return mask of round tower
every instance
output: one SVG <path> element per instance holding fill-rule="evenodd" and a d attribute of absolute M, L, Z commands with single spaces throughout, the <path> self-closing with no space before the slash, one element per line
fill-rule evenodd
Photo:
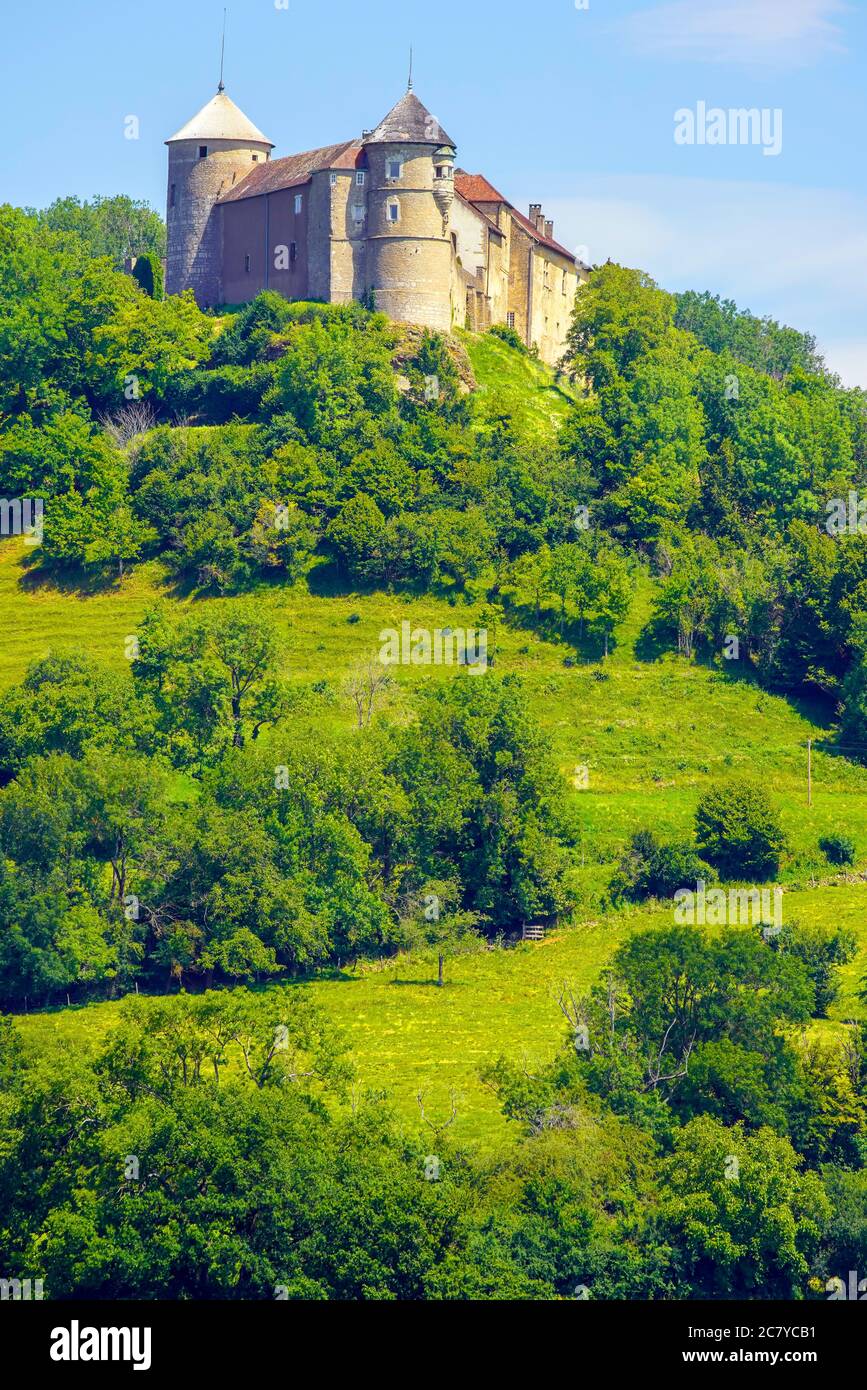
<path fill-rule="evenodd" d="M 370 183 L 368 202 L 368 278 L 377 308 L 395 320 L 422 324 L 445 332 L 451 328 L 450 278 L 451 247 L 447 221 L 453 196 L 454 144 L 410 89 L 373 132 L 364 137 Z"/>
<path fill-rule="evenodd" d="M 222 297 L 222 244 L 219 210 L 214 207 L 218 198 L 262 162 L 267 161 L 274 144 L 254 125 L 225 93 L 222 82 L 216 95 L 166 143 L 168 151 L 166 294 L 175 294 L 192 287 L 199 307 L 206 308 L 220 304 Z"/>

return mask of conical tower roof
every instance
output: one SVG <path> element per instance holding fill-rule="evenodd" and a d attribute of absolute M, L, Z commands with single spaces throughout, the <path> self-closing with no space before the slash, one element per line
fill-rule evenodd
<path fill-rule="evenodd" d="M 228 140 L 262 144 L 273 148 L 273 144 L 246 116 L 224 91 L 220 91 L 190 120 L 165 143 L 190 140 Z"/>
<path fill-rule="evenodd" d="M 365 137 L 364 143 L 396 143 L 429 144 L 436 146 L 447 145 L 453 146 L 453 142 L 437 121 L 415 95 L 412 90 L 408 90 L 384 118 L 372 133 Z"/>

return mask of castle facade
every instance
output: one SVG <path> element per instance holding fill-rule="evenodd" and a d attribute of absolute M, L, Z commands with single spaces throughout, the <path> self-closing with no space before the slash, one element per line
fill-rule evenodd
<path fill-rule="evenodd" d="M 575 294 L 589 270 L 553 237 L 553 224 L 534 203 L 525 217 L 482 176 L 455 169 L 456 145 L 410 89 L 375 128 L 357 139 L 275 159 L 272 142 L 232 102 L 221 86 L 214 98 L 168 141 L 167 246 L 166 293 L 192 289 L 201 308 L 245 303 L 267 288 L 292 300 L 365 301 L 395 320 L 446 331 L 459 326 L 481 331 L 494 324 L 507 324 L 551 365 L 563 354 Z"/>

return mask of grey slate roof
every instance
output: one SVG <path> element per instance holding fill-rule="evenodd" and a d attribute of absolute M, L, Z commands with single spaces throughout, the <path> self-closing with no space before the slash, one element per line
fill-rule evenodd
<path fill-rule="evenodd" d="M 453 146 L 454 142 L 410 89 L 404 95 L 383 119 L 372 133 L 365 137 L 364 143 L 409 143 Z"/>

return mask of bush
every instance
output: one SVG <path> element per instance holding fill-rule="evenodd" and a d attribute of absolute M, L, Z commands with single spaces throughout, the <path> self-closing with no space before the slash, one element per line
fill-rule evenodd
<path fill-rule="evenodd" d="M 163 280 L 162 263 L 157 256 L 147 253 L 137 258 L 132 271 L 133 277 L 148 296 L 154 299 L 161 300 L 163 296 Z"/>
<path fill-rule="evenodd" d="M 851 839 L 841 834 L 835 834 L 822 838 L 819 842 L 819 847 L 831 864 L 840 866 L 853 864 L 855 859 L 855 845 Z"/>
<path fill-rule="evenodd" d="M 627 850 L 620 862 L 611 883 L 611 898 L 639 901 L 649 897 L 671 898 L 678 889 L 695 885 L 699 878 L 712 879 L 714 875 L 698 856 L 692 844 L 685 842 L 662 843 L 651 830 L 641 830 L 634 834 Z"/>
<path fill-rule="evenodd" d="M 793 921 L 778 936 L 769 938 L 770 948 L 782 951 L 803 963 L 815 988 L 814 1017 L 827 1018 L 829 1008 L 837 996 L 839 985 L 837 971 L 839 967 L 852 961 L 857 951 L 857 938 L 851 929 L 842 927 L 832 928 Z"/>
<path fill-rule="evenodd" d="M 496 324 L 488 329 L 489 334 L 500 339 L 520 353 L 527 355 L 528 349 L 514 328 L 501 324 Z"/>
<path fill-rule="evenodd" d="M 265 393 L 272 386 L 276 370 L 276 363 L 256 363 L 250 367 L 231 365 L 208 370 L 197 369 L 177 374 L 165 393 L 165 402 L 168 408 L 183 416 L 188 415 L 199 417 L 206 423 L 212 425 L 225 424 L 236 418 L 245 418 L 258 413 Z"/>
<path fill-rule="evenodd" d="M 745 782 L 716 789 L 707 794 L 699 804 L 696 814 L 696 836 L 699 852 L 719 873 L 722 878 L 764 881 L 776 875 L 786 843 L 777 813 L 762 789 L 750 783 Z"/>

